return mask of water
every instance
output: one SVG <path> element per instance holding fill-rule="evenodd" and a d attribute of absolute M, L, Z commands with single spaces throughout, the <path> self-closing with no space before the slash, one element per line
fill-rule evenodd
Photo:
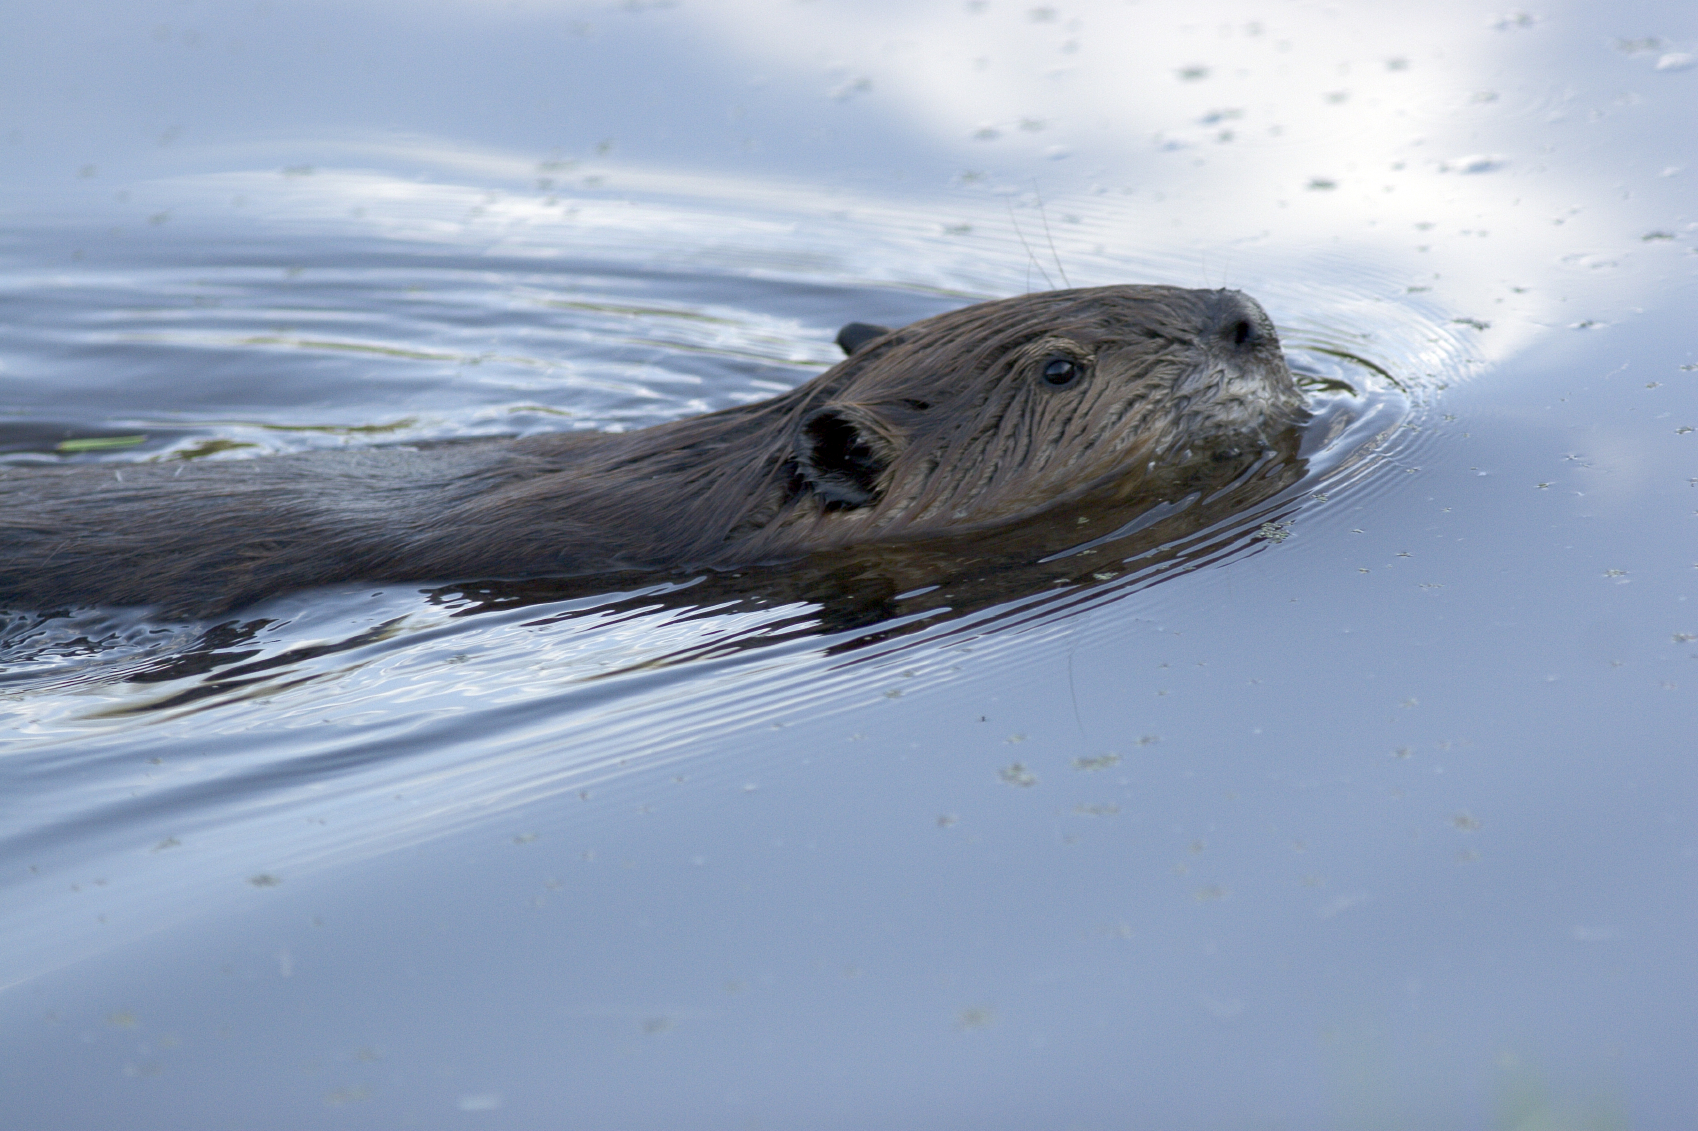
<path fill-rule="evenodd" d="M 1683 1126 L 1692 1119 L 1693 772 L 1696 432 L 1690 105 L 1698 34 L 1685 10 L 1287 9 L 1002 5 L 969 6 L 228 6 L 181 3 L 19 14 L 1 79 L 7 210 L 0 252 L 0 458 L 10 464 L 241 459 L 304 449 L 564 429 L 626 429 L 772 396 L 831 365 L 842 322 L 897 323 L 1025 289 L 1132 281 L 1242 287 L 1270 309 L 1314 408 L 1299 476 L 1274 495 L 1132 555 L 1008 569 L 973 599 L 870 597 L 811 578 L 624 582 L 605 593 L 356 585 L 277 597 L 231 618 L 171 623 L 126 610 L 4 614 L 0 706 L 5 712 L 4 1088 L 17 1126 L 540 1126 Z"/>

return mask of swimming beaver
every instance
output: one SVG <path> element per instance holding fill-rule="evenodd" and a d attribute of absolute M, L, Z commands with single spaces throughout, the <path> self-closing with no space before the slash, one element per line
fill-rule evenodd
<path fill-rule="evenodd" d="M 0 604 L 41 609 L 80 603 L 157 605 L 166 615 L 210 615 L 286 590 L 336 582 L 584 575 L 616 571 L 754 565 L 857 544 L 904 541 L 1014 524 L 1088 492 L 1157 501 L 1183 491 L 1203 470 L 1262 451 L 1303 412 L 1270 319 L 1239 291 L 1114 286 L 1041 293 L 975 305 L 894 330 L 851 323 L 839 338 L 848 358 L 812 381 L 770 400 L 622 434 L 572 433 L 229 460 L 0 470 Z"/>

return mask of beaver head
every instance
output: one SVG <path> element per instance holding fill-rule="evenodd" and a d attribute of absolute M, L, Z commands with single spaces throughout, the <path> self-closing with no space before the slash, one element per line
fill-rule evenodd
<path fill-rule="evenodd" d="M 870 536 L 925 533 L 1006 522 L 1116 479 L 1127 479 L 1129 490 L 1156 490 L 1161 483 L 1181 482 L 1198 463 L 1235 461 L 1269 446 L 1270 437 L 1302 416 L 1301 401 L 1268 315 L 1242 292 L 1150 286 L 1114 286 L 1037 294 L 972 306 L 889 331 L 854 323 L 839 337 L 852 356 L 801 391 L 787 408 L 794 503 L 775 523 L 805 541 L 864 540 Z"/>

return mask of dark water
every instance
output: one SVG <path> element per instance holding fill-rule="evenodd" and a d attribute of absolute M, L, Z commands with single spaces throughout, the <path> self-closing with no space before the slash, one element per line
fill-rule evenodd
<path fill-rule="evenodd" d="M 1285 8 L 1003 4 L 975 5 L 133 5 L 16 13 L 0 63 L 0 458 L 9 464 L 198 459 L 547 430 L 630 428 L 772 396 L 831 365 L 842 322 L 894 324 L 1026 289 L 1132 281 L 1243 287 L 1271 311 L 1316 412 L 1289 480 L 1270 493 L 1040 564 L 999 561 L 994 586 L 944 599 L 817 571 L 743 579 L 624 579 L 605 592 L 350 586 L 274 598 L 235 617 L 183 624 L 124 610 L 0 614 L 5 1123 L 22 1127 L 1686 1127 L 1692 1120 L 1698 602 L 1698 356 L 1692 192 L 1698 29 L 1686 9 Z"/>

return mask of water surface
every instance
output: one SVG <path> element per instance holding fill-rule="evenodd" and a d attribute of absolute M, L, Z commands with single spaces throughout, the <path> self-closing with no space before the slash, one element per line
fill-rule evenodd
<path fill-rule="evenodd" d="M 388 5 L 130 5 L 22 18 L 5 69 L 6 220 L 0 238 L 0 457 L 8 464 L 253 459 L 277 452 L 553 430 L 631 428 L 773 396 L 830 366 L 842 322 L 900 324 L 988 297 L 1120 281 L 1242 287 L 1268 307 L 1312 401 L 1299 474 L 1277 492 L 1132 554 L 1113 538 L 964 600 L 768 579 L 628 579 L 600 593 L 356 585 L 288 595 L 203 623 L 114 609 L 0 613 L 0 707 L 5 713 L 4 1083 L 19 1125 L 344 1126 L 1682 1126 L 1691 1120 L 1693 836 L 1695 384 L 1690 15 L 1674 6 L 1503 12 L 1456 4 L 1390 17 L 1368 8 L 961 5 Z"/>

